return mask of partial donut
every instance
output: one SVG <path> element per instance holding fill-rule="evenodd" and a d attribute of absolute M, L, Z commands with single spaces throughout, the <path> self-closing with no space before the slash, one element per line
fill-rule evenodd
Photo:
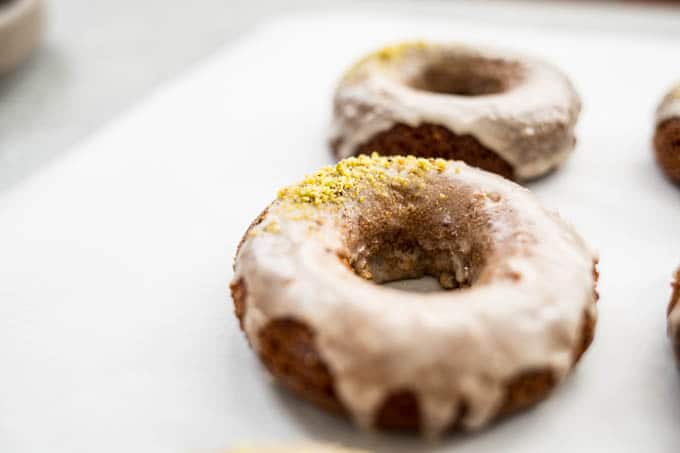
<path fill-rule="evenodd" d="M 0 75 L 11 71 L 25 60 L 37 46 L 43 31 L 44 11 L 44 5 L 43 0 L 0 0 Z"/>
<path fill-rule="evenodd" d="M 668 334 L 673 346 L 674 352 L 679 365 L 680 365 L 680 304 L 677 303 L 680 301 L 680 267 L 676 272 L 672 285 L 672 294 L 667 313 L 668 330 Z"/>
<path fill-rule="evenodd" d="M 247 445 L 230 449 L 223 453 L 371 453 L 366 450 L 359 450 L 331 444 L 313 443 L 297 443 L 299 444 L 269 445 L 264 445 L 260 444 L 255 446 Z"/>
<path fill-rule="evenodd" d="M 579 98 L 571 82 L 559 69 L 543 61 L 503 51 L 460 45 L 445 45 L 414 42 L 387 47 L 360 60 L 341 79 L 334 96 L 331 146 L 337 158 L 376 152 L 383 155 L 409 155 L 460 160 L 511 179 L 528 180 L 541 176 L 560 166 L 572 152 L 575 144 L 574 129 L 581 107 Z"/>
<path fill-rule="evenodd" d="M 666 175 L 672 180 L 676 182 L 680 182 L 680 84 L 675 87 L 664 97 L 659 106 L 656 113 L 656 124 L 654 137 L 653 141 L 655 150 L 656 159 L 659 165 Z"/>
<path fill-rule="evenodd" d="M 456 162 L 408 157 L 373 157 L 348 158 L 280 191 L 277 198 L 251 226 L 237 251 L 231 288 L 236 313 L 249 341 L 269 371 L 285 386 L 330 412 L 349 414 L 359 425 L 393 429 L 419 429 L 432 434 L 455 428 L 478 429 L 498 417 L 527 407 L 546 397 L 552 388 L 563 380 L 592 340 L 596 317 L 596 256 L 570 225 L 540 206 L 531 192 L 499 176 Z M 422 294 L 396 290 L 380 283 L 428 275 L 437 278 L 442 287 L 453 290 Z"/>

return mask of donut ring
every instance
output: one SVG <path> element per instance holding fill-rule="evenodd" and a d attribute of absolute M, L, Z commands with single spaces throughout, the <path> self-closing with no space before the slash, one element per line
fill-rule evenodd
<path fill-rule="evenodd" d="M 673 346 L 674 352 L 679 365 L 680 365 L 680 304 L 677 303 L 680 302 L 680 267 L 676 272 L 672 285 L 673 291 L 667 312 L 668 334 Z"/>
<path fill-rule="evenodd" d="M 653 139 L 657 163 L 668 177 L 675 182 L 680 182 L 680 83 L 664 96 L 656 112 L 656 124 L 654 138 Z"/>
<path fill-rule="evenodd" d="M 502 51 L 458 45 L 442 45 L 413 42 L 387 47 L 362 59 L 344 75 L 335 92 L 331 146 L 338 159 L 375 151 L 383 155 L 410 155 L 460 160 L 511 179 L 528 180 L 544 175 L 562 164 L 575 146 L 574 127 L 581 108 L 579 97 L 568 78 L 557 68 L 543 61 Z"/>
<path fill-rule="evenodd" d="M 522 409 L 544 398 L 566 375 L 592 341 L 596 316 L 596 257 L 577 233 L 556 215 L 544 210 L 530 192 L 503 178 L 457 162 L 409 157 L 373 157 L 349 158 L 279 192 L 279 196 L 250 227 L 237 250 L 231 287 L 237 317 L 250 343 L 270 372 L 284 385 L 329 411 L 349 414 L 359 425 L 385 428 L 418 429 L 434 434 L 450 429 L 478 429 L 499 416 Z M 443 287 L 459 289 L 425 294 L 411 293 L 373 284 L 426 275 L 436 276 Z"/>

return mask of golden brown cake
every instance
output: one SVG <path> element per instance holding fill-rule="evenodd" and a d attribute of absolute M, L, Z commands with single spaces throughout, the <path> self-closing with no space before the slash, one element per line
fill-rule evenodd
<path fill-rule="evenodd" d="M 572 152 L 575 143 L 574 129 L 581 106 L 579 98 L 571 82 L 560 70 L 544 61 L 506 51 L 455 44 L 444 45 L 419 42 L 409 42 L 384 48 L 362 59 L 347 72 L 338 85 L 334 98 L 334 118 L 330 145 L 338 159 L 358 154 L 407 155 L 463 160 L 467 163 L 512 179 L 527 180 L 541 176 L 560 166 Z"/>
<path fill-rule="evenodd" d="M 656 115 L 656 124 L 654 138 L 654 145 L 657 162 L 666 175 L 672 180 L 676 182 L 680 182 L 680 84 L 668 92 L 658 107 Z"/>
<path fill-rule="evenodd" d="M 284 386 L 328 411 L 349 415 L 361 426 L 413 430 L 434 434 L 453 429 L 477 430 L 498 417 L 527 407 L 546 397 L 555 386 L 565 378 L 592 340 L 596 318 L 596 256 L 571 226 L 541 206 L 529 191 L 499 176 L 456 162 L 411 157 L 380 157 L 376 155 L 346 159 L 280 191 L 277 199 L 252 223 L 237 251 L 231 288 L 237 316 L 250 343 L 266 367 Z M 401 291 L 379 284 L 426 275 L 436 277 L 444 290 L 427 294 Z"/>

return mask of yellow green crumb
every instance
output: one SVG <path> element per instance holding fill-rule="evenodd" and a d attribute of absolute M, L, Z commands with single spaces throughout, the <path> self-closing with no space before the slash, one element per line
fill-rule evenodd
<path fill-rule="evenodd" d="M 270 233 L 276 233 L 280 232 L 281 227 L 280 226 L 276 221 L 272 221 L 264 227 L 264 231 Z"/>
<path fill-rule="evenodd" d="M 409 50 L 426 48 L 427 44 L 423 41 L 407 41 L 405 42 L 399 43 L 386 46 L 379 50 L 368 56 L 369 59 L 372 58 L 378 59 L 382 61 L 391 61 L 401 57 Z"/>
<path fill-rule="evenodd" d="M 324 167 L 297 184 L 281 189 L 278 193 L 278 199 L 296 206 L 305 205 L 317 206 L 325 204 L 337 204 L 352 200 L 359 202 L 365 201 L 367 193 L 386 193 L 389 187 L 407 186 L 424 187 L 428 173 L 442 173 L 450 163 L 442 159 L 428 159 L 409 156 L 384 157 L 374 153 L 370 156 L 364 155 L 343 160 L 334 165 Z"/>
<path fill-rule="evenodd" d="M 415 50 L 424 49 L 428 47 L 427 43 L 423 41 L 407 41 L 405 42 L 389 45 L 388 45 L 378 50 L 363 57 L 347 70 L 344 77 L 346 79 L 360 73 L 363 68 L 370 63 L 375 62 L 386 65 L 395 62 L 404 56 L 408 51 Z"/>

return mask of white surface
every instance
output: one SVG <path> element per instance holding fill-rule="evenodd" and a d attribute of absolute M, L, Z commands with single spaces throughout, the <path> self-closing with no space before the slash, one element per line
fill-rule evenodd
<path fill-rule="evenodd" d="M 74 145 L 135 104 L 161 82 L 170 79 L 198 60 L 211 54 L 225 42 L 248 30 L 263 18 L 304 7 L 326 8 L 351 3 L 358 0 L 124 0 L 106 1 L 77 0 L 45 0 L 47 11 L 45 34 L 40 47 L 17 71 L 0 76 L 0 193 L 29 177 L 40 168 L 65 153 Z M 5 51 L 0 42 L 0 56 Z"/>
<path fill-rule="evenodd" d="M 47 30 L 41 47 L 18 71 L 0 78 L 0 192 L 4 192 L 33 174 L 137 102 L 161 82 L 175 76 L 190 64 L 212 53 L 226 40 L 231 40 L 265 18 L 303 8 L 311 8 L 331 14 L 342 5 L 361 11 L 398 10 L 410 15 L 489 20 L 499 24 L 511 23 L 529 28 L 617 30 L 628 35 L 649 35 L 680 39 L 680 8 L 619 0 L 568 2 L 533 0 L 464 0 L 448 1 L 426 0 L 128 0 L 103 1 L 81 0 L 47 0 Z"/>
<path fill-rule="evenodd" d="M 676 451 L 680 442 L 680 382 L 664 332 L 669 277 L 680 259 L 680 192 L 661 177 L 651 158 L 649 144 L 653 107 L 670 82 L 680 75 L 675 42 L 613 35 L 551 34 L 461 22 L 420 21 L 406 17 L 337 14 L 330 18 L 317 15 L 298 16 L 272 23 L 215 56 L 152 97 L 120 121 L 0 197 L 0 451 L 181 450 L 224 447 L 243 442 L 312 439 L 388 451 L 591 451 Z M 545 404 L 474 435 L 449 437 L 434 445 L 408 437 L 361 433 L 342 420 L 324 414 L 270 385 L 236 325 L 226 287 L 235 245 L 248 224 L 274 195 L 277 188 L 330 161 L 325 144 L 331 90 L 342 69 L 361 53 L 389 40 L 414 37 L 434 37 L 500 44 L 548 57 L 571 74 L 584 99 L 577 152 L 561 171 L 531 186 L 548 206 L 559 208 L 601 252 L 600 319 L 595 343 L 573 376 Z"/>

